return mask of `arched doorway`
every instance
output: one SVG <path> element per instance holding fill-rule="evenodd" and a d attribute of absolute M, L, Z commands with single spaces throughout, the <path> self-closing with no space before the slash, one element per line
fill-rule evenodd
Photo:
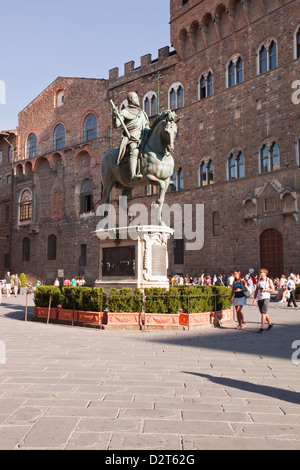
<path fill-rule="evenodd" d="M 283 236 L 278 230 L 274 229 L 267 229 L 261 234 L 260 239 L 260 266 L 268 269 L 270 277 L 280 277 L 284 273 L 283 254 Z"/>

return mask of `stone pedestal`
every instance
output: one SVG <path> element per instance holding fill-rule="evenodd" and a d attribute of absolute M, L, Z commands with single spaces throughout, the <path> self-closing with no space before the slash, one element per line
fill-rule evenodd
<path fill-rule="evenodd" d="M 132 226 L 115 229 L 102 229 L 92 233 L 99 238 L 99 277 L 95 284 L 96 287 L 103 287 L 107 293 L 110 288 L 118 288 L 129 287 L 132 289 L 138 288 L 142 290 L 148 287 L 162 287 L 169 288 L 169 282 L 167 277 L 168 261 L 167 242 L 174 230 L 168 227 L 143 225 L 145 226 Z"/>

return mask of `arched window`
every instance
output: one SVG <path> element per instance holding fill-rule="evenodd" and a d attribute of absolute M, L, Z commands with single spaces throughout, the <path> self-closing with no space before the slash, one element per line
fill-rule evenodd
<path fill-rule="evenodd" d="M 93 210 L 93 199 L 92 188 L 92 184 L 90 180 L 85 180 L 82 185 L 81 187 L 80 194 L 80 213 L 84 213 L 89 212 Z"/>
<path fill-rule="evenodd" d="M 277 45 L 275 41 L 271 41 L 261 46 L 261 47 L 259 51 L 259 73 L 261 74 L 266 72 L 272 69 L 277 67 Z"/>
<path fill-rule="evenodd" d="M 36 156 L 37 154 L 37 137 L 35 133 L 30 133 L 27 139 L 26 152 L 26 158 L 30 158 Z"/>
<path fill-rule="evenodd" d="M 184 172 L 182 168 L 179 168 L 178 175 L 178 188 L 179 190 L 184 189 Z"/>
<path fill-rule="evenodd" d="M 65 148 L 65 128 L 63 124 L 58 124 L 55 128 L 53 135 L 53 150 L 59 150 Z"/>
<path fill-rule="evenodd" d="M 30 239 L 26 237 L 22 241 L 22 261 L 30 261 Z"/>
<path fill-rule="evenodd" d="M 97 138 L 97 120 L 95 115 L 91 113 L 89 114 L 88 114 L 84 120 L 83 127 L 83 142 L 88 142 L 93 140 Z"/>
<path fill-rule="evenodd" d="M 245 176 L 244 161 L 244 156 L 242 152 L 241 151 L 236 155 L 232 153 L 229 158 L 228 161 L 228 179 L 230 180 L 237 179 L 241 178 Z"/>
<path fill-rule="evenodd" d="M 62 106 L 64 103 L 64 92 L 65 91 L 61 90 L 59 91 L 58 91 L 56 95 L 55 106 L 58 107 Z"/>
<path fill-rule="evenodd" d="M 175 84 L 173 84 L 169 91 L 169 108 L 172 110 L 178 109 L 183 107 L 184 103 L 184 93 L 183 86 L 179 83 Z"/>
<path fill-rule="evenodd" d="M 170 185 L 171 189 L 171 191 L 177 191 L 183 189 L 184 189 L 184 172 L 182 168 L 180 167 L 177 173 L 174 170 L 172 177 L 171 176 L 171 181 L 174 183 Z"/>
<path fill-rule="evenodd" d="M 211 96 L 213 93 L 213 76 L 211 72 L 202 75 L 199 82 L 199 99 L 202 99 Z"/>
<path fill-rule="evenodd" d="M 55 235 L 51 235 L 48 237 L 47 254 L 47 260 L 56 260 L 57 244 L 57 239 Z"/>
<path fill-rule="evenodd" d="M 241 57 L 237 56 L 231 60 L 228 65 L 227 72 L 227 77 L 228 87 L 231 87 L 243 82 L 244 71 L 243 68 L 243 61 Z"/>
<path fill-rule="evenodd" d="M 19 208 L 20 208 L 19 213 L 19 220 L 20 222 L 31 221 L 32 213 L 32 194 L 30 190 L 26 189 L 22 192 L 20 199 Z"/>
<path fill-rule="evenodd" d="M 148 92 L 144 99 L 144 110 L 149 117 L 153 117 L 153 116 L 157 115 L 157 98 L 155 93 L 153 92 Z"/>
<path fill-rule="evenodd" d="M 262 148 L 260 152 L 260 165 L 261 173 L 272 171 L 279 169 L 279 151 L 278 144 L 274 142 L 270 145 L 265 144 Z"/>
<path fill-rule="evenodd" d="M 199 185 L 202 186 L 206 186 L 214 183 L 214 168 L 212 160 L 202 162 L 200 166 L 199 173 Z"/>

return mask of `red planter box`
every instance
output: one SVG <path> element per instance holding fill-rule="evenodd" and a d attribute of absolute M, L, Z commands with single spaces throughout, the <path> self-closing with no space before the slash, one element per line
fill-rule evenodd
<path fill-rule="evenodd" d="M 39 318 L 48 318 L 48 311 L 49 309 L 46 307 L 34 307 L 34 316 L 38 317 Z M 49 318 L 52 319 L 57 319 L 57 308 L 50 308 L 50 312 Z"/>
<path fill-rule="evenodd" d="M 67 309 L 58 308 L 58 319 L 62 321 L 68 321 L 72 322 L 73 312 L 73 310 Z M 77 321 L 78 317 L 78 314 L 76 309 L 74 312 L 74 316 L 73 321 Z"/>
<path fill-rule="evenodd" d="M 126 312 L 116 312 L 118 313 L 112 312 L 107 312 L 105 315 L 105 324 L 110 325 L 131 325 L 140 326 L 141 318 L 141 314 L 137 312 L 128 313 Z"/>
<path fill-rule="evenodd" d="M 206 312 L 202 313 L 189 313 L 191 314 L 185 313 L 180 313 L 180 319 L 179 321 L 181 326 L 190 326 L 207 325 L 211 324 L 211 312 Z"/>
<path fill-rule="evenodd" d="M 152 313 L 146 313 L 145 316 L 145 326 L 152 326 L 164 328 L 165 327 L 177 327 L 181 324 L 179 322 L 180 318 L 180 314 L 170 314 L 164 313 L 160 314 Z"/>
<path fill-rule="evenodd" d="M 103 314 L 104 313 L 89 311 L 76 311 L 78 320 L 75 320 L 81 323 L 83 323 L 95 325 L 100 325 Z"/>

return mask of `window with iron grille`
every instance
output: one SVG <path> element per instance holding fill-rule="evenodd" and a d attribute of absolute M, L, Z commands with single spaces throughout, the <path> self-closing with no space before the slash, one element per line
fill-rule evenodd
<path fill-rule="evenodd" d="M 29 221 L 31 220 L 32 216 L 32 195 L 30 190 L 24 190 L 21 196 L 20 201 L 20 222 Z"/>
<path fill-rule="evenodd" d="M 89 212 L 93 210 L 93 197 L 92 184 L 90 180 L 85 180 L 82 185 L 81 187 L 80 194 L 80 212 L 83 213 Z"/>

